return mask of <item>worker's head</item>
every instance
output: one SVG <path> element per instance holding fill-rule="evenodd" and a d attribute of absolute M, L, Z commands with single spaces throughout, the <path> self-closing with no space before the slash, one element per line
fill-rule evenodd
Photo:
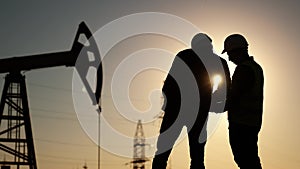
<path fill-rule="evenodd" d="M 191 46 L 194 51 L 201 51 L 203 53 L 205 51 L 212 51 L 212 40 L 207 34 L 201 33 L 197 33 L 199 34 L 196 34 L 193 38 L 191 42 Z"/>
<path fill-rule="evenodd" d="M 242 35 L 238 34 L 232 34 L 225 39 L 224 44 L 224 49 L 222 52 L 222 54 L 226 52 L 229 57 L 229 60 L 237 64 L 247 57 L 249 57 L 248 52 L 248 43 L 246 39 Z"/>

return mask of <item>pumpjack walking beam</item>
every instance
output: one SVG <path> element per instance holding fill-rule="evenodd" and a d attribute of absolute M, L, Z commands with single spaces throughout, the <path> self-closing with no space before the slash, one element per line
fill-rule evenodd
<path fill-rule="evenodd" d="M 83 34 L 88 38 L 92 37 L 92 35 L 88 28 L 83 21 L 79 26 L 73 45 L 70 51 L 66 51 L 50 53 L 38 54 L 37 55 L 23 56 L 13 57 L 4 59 L 0 59 L 0 73 L 18 72 L 22 71 L 26 71 L 34 69 L 47 68 L 51 67 L 64 66 L 75 66 L 76 61 L 79 54 L 84 45 L 80 43 L 78 41 L 81 34 Z"/>
<path fill-rule="evenodd" d="M 0 150 L 6 155 L 6 159 L 0 162 L 3 165 L 10 165 L 15 166 L 19 169 L 24 166 L 30 169 L 37 169 L 37 164 L 34 146 L 34 142 L 31 125 L 27 93 L 26 89 L 25 76 L 20 73 L 23 71 L 60 66 L 74 66 L 79 61 L 79 65 L 75 67 L 88 92 L 93 104 L 97 104 L 100 99 L 102 86 L 102 65 L 99 51 L 96 42 L 86 24 L 83 22 L 80 24 L 74 40 L 73 45 L 70 51 L 66 51 L 60 52 L 8 58 L 4 59 L 0 59 L 0 73 L 8 73 L 6 76 L 0 106 Z M 97 83 L 96 92 L 93 92 L 91 87 L 87 81 L 86 76 L 90 67 L 93 67 L 97 68 Z M 84 35 L 87 43 L 83 44 L 79 42 L 80 35 Z M 89 60 L 88 54 L 93 54 L 94 58 Z M 77 57 L 82 54 L 85 57 Z"/>

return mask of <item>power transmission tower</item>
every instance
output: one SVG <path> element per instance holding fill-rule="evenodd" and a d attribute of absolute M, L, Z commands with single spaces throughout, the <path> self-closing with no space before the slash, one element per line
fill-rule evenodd
<path fill-rule="evenodd" d="M 140 119 L 137 124 L 137 126 L 134 138 L 134 145 L 133 162 L 132 160 L 133 165 L 133 169 L 144 169 L 145 167 L 145 162 L 149 160 L 145 157 L 145 146 L 146 146 L 145 142 L 145 138 L 143 128 L 141 121 Z"/>

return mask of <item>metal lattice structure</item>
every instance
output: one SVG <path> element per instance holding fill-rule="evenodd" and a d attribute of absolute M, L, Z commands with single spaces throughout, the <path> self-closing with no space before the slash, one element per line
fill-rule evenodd
<path fill-rule="evenodd" d="M 148 161 L 146 157 L 145 156 L 145 146 L 146 146 L 145 142 L 145 138 L 143 128 L 141 121 L 140 119 L 137 124 L 136 130 L 134 138 L 134 146 L 133 159 L 132 164 L 133 162 L 133 169 L 144 169 L 145 167 L 145 162 Z"/>
<path fill-rule="evenodd" d="M 6 77 L 1 100 L 0 109 L 0 122 L 1 126 L 0 131 L 0 148 L 4 153 L 6 158 L 5 161 L 0 161 L 0 164 L 5 165 L 17 166 L 17 169 L 26 167 L 30 169 L 37 169 L 37 165 L 36 161 L 34 145 L 32 132 L 31 127 L 31 122 L 29 112 L 28 101 L 25 80 L 25 76 L 23 76 L 19 73 L 9 73 Z"/>
<path fill-rule="evenodd" d="M 97 104 L 100 99 L 102 86 L 102 65 L 99 51 L 96 42 L 86 24 L 83 22 L 80 24 L 73 43 L 71 50 L 66 51 L 25 56 L 0 59 L 0 73 L 7 73 L 1 99 L 0 108 L 0 155 L 4 155 L 5 160 L 0 160 L 0 165 L 13 166 L 19 169 L 27 168 L 30 169 L 37 169 L 37 164 L 34 146 L 34 142 L 31 125 L 28 100 L 26 88 L 25 77 L 21 72 L 37 69 L 61 66 L 71 67 L 75 67 L 81 79 L 85 86 L 93 104 Z M 97 83 L 96 92 L 94 93 L 87 80 L 87 72 L 90 67 L 94 67 L 97 68 Z M 85 39 L 85 42 L 81 43 L 81 37 Z M 83 55 L 83 57 L 78 57 L 79 55 Z"/>

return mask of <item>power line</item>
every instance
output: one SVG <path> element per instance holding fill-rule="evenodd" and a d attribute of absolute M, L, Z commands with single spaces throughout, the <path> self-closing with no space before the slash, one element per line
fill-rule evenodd
<path fill-rule="evenodd" d="M 55 140 L 51 140 L 36 138 L 35 140 L 37 141 L 49 143 L 54 144 L 60 144 L 69 146 L 84 147 L 95 147 L 94 145 L 80 144 L 68 142 L 64 142 Z"/>
<path fill-rule="evenodd" d="M 77 90 L 67 89 L 69 88 L 64 88 L 53 86 L 46 85 L 34 83 L 29 83 L 30 85 L 39 87 L 46 88 L 54 90 L 58 90 L 66 92 L 72 92 L 81 93 L 84 91 Z M 148 102 L 149 98 L 148 100 L 148 96 L 147 98 L 142 98 L 130 97 L 129 99 L 133 101 L 143 102 L 146 101 Z M 112 96 L 110 95 L 102 95 L 101 98 L 112 98 Z M 118 98 L 120 99 L 127 100 L 128 98 L 129 97 L 126 97 L 122 98 Z"/>
<path fill-rule="evenodd" d="M 41 108 L 37 108 L 33 107 L 33 108 L 30 109 L 32 110 L 42 112 L 50 113 L 61 114 L 73 116 L 74 114 L 75 113 L 67 112 L 53 110 L 49 110 Z"/>
<path fill-rule="evenodd" d="M 44 115 L 34 115 L 33 118 L 40 118 L 50 120 L 50 119 L 61 120 L 66 120 L 75 122 L 76 121 L 77 123 L 78 119 L 74 118 L 60 117 L 56 117 Z"/>
<path fill-rule="evenodd" d="M 46 85 L 34 83 L 28 83 L 29 85 L 34 86 L 45 88 L 51 89 L 54 90 L 58 90 L 68 92 L 72 92 L 72 89 L 58 87 Z"/>
<path fill-rule="evenodd" d="M 53 155 L 43 154 L 39 154 L 36 156 L 41 157 L 56 159 L 65 160 L 74 161 L 85 160 L 90 161 L 94 163 L 98 162 L 94 159 L 79 158 L 74 158 L 62 156 Z"/>

